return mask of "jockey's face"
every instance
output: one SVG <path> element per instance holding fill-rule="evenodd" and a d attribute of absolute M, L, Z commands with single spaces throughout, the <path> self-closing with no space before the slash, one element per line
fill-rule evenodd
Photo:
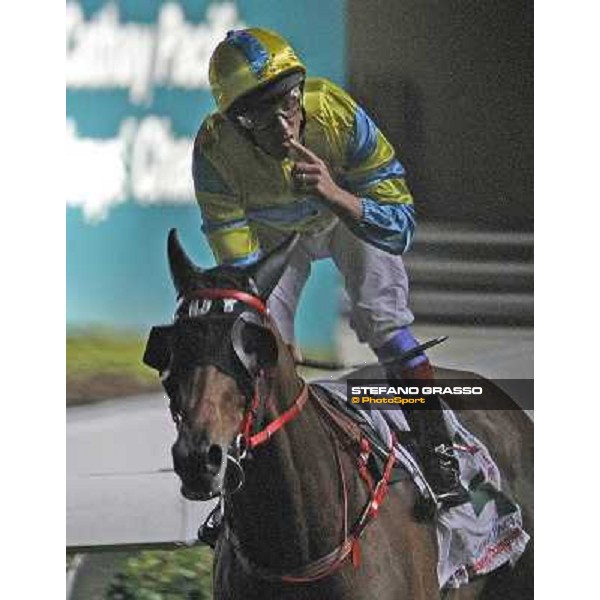
<path fill-rule="evenodd" d="M 246 113 L 238 118 L 240 125 L 252 133 L 255 142 L 263 151 L 276 158 L 282 160 L 289 155 L 291 148 L 289 140 L 293 139 L 299 141 L 303 116 L 302 105 L 302 93 L 299 85 L 285 94 Z"/>

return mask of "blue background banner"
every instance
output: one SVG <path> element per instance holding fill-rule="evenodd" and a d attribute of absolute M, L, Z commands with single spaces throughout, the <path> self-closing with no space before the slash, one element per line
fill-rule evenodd
<path fill-rule="evenodd" d="M 308 67 L 309 73 L 329 78 L 345 86 L 345 0 L 269 1 L 193 1 L 165 2 L 137 0 L 114 2 L 84 0 L 67 3 L 67 253 L 67 328 L 100 326 L 142 331 L 154 323 L 169 321 L 174 305 L 174 294 L 169 279 L 165 248 L 168 229 L 175 226 L 191 256 L 205 268 L 215 264 L 200 228 L 200 215 L 194 200 L 191 173 L 192 141 L 203 118 L 214 108 L 207 77 L 209 55 L 228 29 L 249 26 L 272 28 L 288 38 Z M 338 305 L 337 274 L 329 260 L 314 265 L 313 274 L 303 295 L 295 326 L 301 344 L 314 347 L 332 346 Z"/>

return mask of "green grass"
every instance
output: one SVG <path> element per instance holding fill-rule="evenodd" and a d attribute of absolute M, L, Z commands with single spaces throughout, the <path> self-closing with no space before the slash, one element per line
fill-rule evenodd
<path fill-rule="evenodd" d="M 142 359 L 146 340 L 141 335 L 107 330 L 96 330 L 92 331 L 80 331 L 67 336 L 66 345 L 66 400 L 68 405 L 95 401 L 105 399 L 136 395 L 160 389 L 157 373 L 142 363 Z"/>
<path fill-rule="evenodd" d="M 156 373 L 142 363 L 142 358 L 145 347 L 145 337 L 124 333 L 112 332 L 107 330 L 80 333 L 66 337 L 66 355 L 67 375 L 76 377 L 102 373 L 109 374 L 127 375 L 141 380 L 150 382 L 156 380 Z"/>
<path fill-rule="evenodd" d="M 113 580 L 109 586 L 105 596 L 106 600 L 208 600 L 212 598 L 212 573 L 213 553 L 206 547 L 166 551 L 145 551 L 128 558 L 122 570 Z"/>

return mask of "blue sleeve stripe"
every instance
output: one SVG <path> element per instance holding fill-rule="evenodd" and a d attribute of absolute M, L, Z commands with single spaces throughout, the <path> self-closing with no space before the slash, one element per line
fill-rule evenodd
<path fill-rule="evenodd" d="M 349 167 L 353 167 L 358 165 L 371 156 L 377 146 L 377 128 L 373 122 L 361 107 L 357 106 L 355 111 L 353 136 L 350 138 L 347 150 L 347 159 Z"/>
<path fill-rule="evenodd" d="M 402 254 L 408 250 L 412 242 L 416 223 L 414 206 L 411 204 L 381 203 L 366 197 L 361 199 L 363 214 L 357 233 L 364 240 L 392 254 Z"/>
<path fill-rule="evenodd" d="M 261 255 L 261 251 L 258 250 L 245 257 L 225 261 L 221 264 L 238 267 L 243 267 L 248 266 L 257 262 Z"/>
<path fill-rule="evenodd" d="M 217 221 L 211 220 L 204 218 L 203 223 L 201 228 L 204 233 L 209 234 L 213 232 L 218 231 L 237 229 L 248 225 L 247 219 L 238 219 L 226 221 Z"/>
<path fill-rule="evenodd" d="M 194 153 L 192 171 L 195 189 L 197 193 L 202 192 L 226 195 L 233 195 L 233 192 L 207 158 L 202 154 L 198 154 Z"/>
<path fill-rule="evenodd" d="M 383 203 L 368 197 L 361 198 L 363 210 L 363 214 L 362 221 L 381 228 L 397 231 L 403 231 L 410 222 L 414 225 L 415 217 L 414 205 L 403 203 Z"/>
<path fill-rule="evenodd" d="M 352 192 L 360 192 L 370 188 L 385 180 L 401 178 L 405 176 L 405 170 L 399 160 L 394 157 L 391 161 L 375 170 L 364 174 L 354 175 L 350 174 L 345 176 L 345 182 L 348 190 Z"/>

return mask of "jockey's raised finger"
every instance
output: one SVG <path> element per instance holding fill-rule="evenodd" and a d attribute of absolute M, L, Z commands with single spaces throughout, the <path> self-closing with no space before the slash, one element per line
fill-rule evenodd
<path fill-rule="evenodd" d="M 295 154 L 297 159 L 302 160 L 302 159 L 312 163 L 321 159 L 310 150 L 295 139 L 291 137 L 288 141 L 292 149 Z"/>

